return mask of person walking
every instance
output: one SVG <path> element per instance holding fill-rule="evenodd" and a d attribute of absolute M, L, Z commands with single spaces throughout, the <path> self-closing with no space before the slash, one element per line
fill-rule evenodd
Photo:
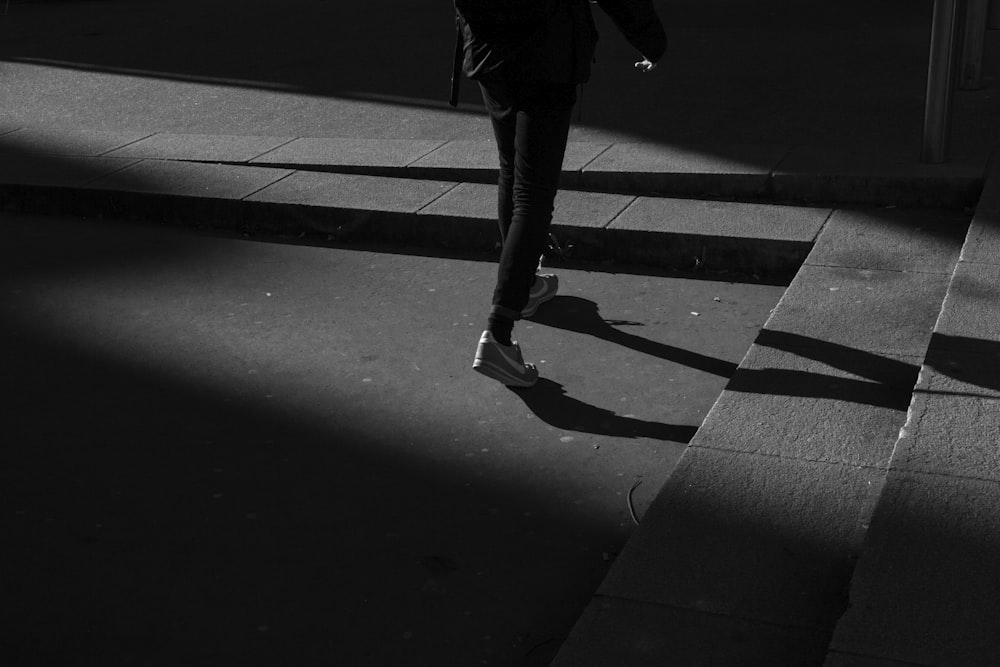
<path fill-rule="evenodd" d="M 540 305 L 553 298 L 559 289 L 557 275 L 536 273 L 547 240 L 578 85 L 588 81 L 598 37 L 590 6 L 592 0 L 455 0 L 457 39 L 451 103 L 457 105 L 457 87 L 461 73 L 478 83 L 491 121 L 499 155 L 498 218 L 502 248 L 488 324 L 478 343 L 473 369 L 511 387 L 531 387 L 538 379 L 537 367 L 524 361 L 520 346 L 511 337 L 516 320 L 533 316 Z M 594 0 L 643 57 L 634 67 L 643 73 L 653 70 L 666 49 L 666 34 L 651 0 Z"/>

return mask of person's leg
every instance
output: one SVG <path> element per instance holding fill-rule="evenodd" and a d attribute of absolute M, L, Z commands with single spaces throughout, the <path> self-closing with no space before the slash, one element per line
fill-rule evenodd
<path fill-rule="evenodd" d="M 498 224 L 502 246 L 511 223 L 513 208 L 514 167 L 515 159 L 515 144 L 517 113 L 515 102 L 507 85 L 502 82 L 481 82 L 480 86 L 484 101 L 489 113 L 498 152 L 499 169 L 498 182 Z"/>
<path fill-rule="evenodd" d="M 483 90 L 497 139 L 501 167 L 498 191 L 498 216 L 503 246 L 498 272 L 498 278 L 487 329 L 480 338 L 473 369 L 509 386 L 530 387 L 537 381 L 538 373 L 534 365 L 525 363 L 519 347 L 510 337 L 514 321 L 519 319 L 528 300 L 536 266 L 547 236 L 567 139 L 572 107 L 575 100 L 575 86 L 527 86 L 505 84 L 500 86 L 484 85 Z"/>
<path fill-rule="evenodd" d="M 538 261 L 547 240 L 568 134 L 572 109 L 575 99 L 575 85 L 527 85 L 520 87 L 517 103 L 514 163 L 513 206 L 511 221 L 505 236 L 499 266 L 492 312 L 514 320 L 518 319 L 527 302 Z"/>

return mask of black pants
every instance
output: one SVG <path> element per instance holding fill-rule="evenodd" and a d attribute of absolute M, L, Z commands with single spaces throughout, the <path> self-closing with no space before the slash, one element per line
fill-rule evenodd
<path fill-rule="evenodd" d="M 527 301 L 539 258 L 546 244 L 567 141 L 572 109 L 576 101 L 576 89 L 574 84 L 530 84 L 509 82 L 481 81 L 480 85 L 491 120 L 499 152 L 498 215 L 502 248 L 491 313 L 517 320 Z"/>

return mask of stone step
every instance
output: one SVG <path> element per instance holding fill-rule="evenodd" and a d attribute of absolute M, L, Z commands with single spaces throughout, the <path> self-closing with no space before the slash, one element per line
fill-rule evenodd
<path fill-rule="evenodd" d="M 940 165 L 920 164 L 915 154 L 865 154 L 855 151 L 792 145 L 703 145 L 695 148 L 646 143 L 569 142 L 561 181 L 565 188 L 639 195 L 655 194 L 677 197 L 814 204 L 824 203 L 948 207 L 972 206 L 978 197 L 990 151 L 985 149 Z M 59 128 L 18 128 L 0 134 L 0 163 L 30 155 L 57 157 L 105 157 L 197 161 L 314 171 L 328 171 L 431 180 L 489 183 L 496 181 L 497 161 L 493 140 L 316 138 L 178 134 L 135 131 L 98 132 Z"/>
<path fill-rule="evenodd" d="M 867 526 L 886 479 L 886 471 L 952 271 L 958 259 L 968 217 L 931 211 L 839 211 L 831 217 L 806 261 L 654 501 L 555 660 L 554 666 L 822 664 L 836 623 L 848 605 L 848 590 Z"/>
<path fill-rule="evenodd" d="M 878 502 L 850 590 L 850 606 L 836 628 L 826 663 L 827 667 L 911 665 L 995 665 L 1000 648 L 1000 491 L 1000 222 L 1000 169 L 995 168 L 971 225 L 915 389 L 906 424 L 895 447 L 881 498 Z"/>
<path fill-rule="evenodd" d="M 24 156 L 15 164 L 0 164 L 0 202 L 4 207 L 25 211 L 134 217 L 287 235 L 311 234 L 338 242 L 379 242 L 472 251 L 493 251 L 499 241 L 496 225 L 496 186 L 487 184 L 294 170 L 285 168 L 153 159 L 113 151 L 103 157 L 63 157 L 55 161 L 38 156 Z M 553 229 L 568 259 L 619 263 L 756 276 L 763 280 L 789 280 L 801 264 L 832 210 L 824 208 L 696 200 L 564 190 L 556 198 Z"/>

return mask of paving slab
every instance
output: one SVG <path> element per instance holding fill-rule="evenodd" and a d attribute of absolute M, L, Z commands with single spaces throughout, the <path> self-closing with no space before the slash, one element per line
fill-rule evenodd
<path fill-rule="evenodd" d="M 143 193 L 228 200 L 239 200 L 290 175 L 292 171 L 268 168 L 263 169 L 241 166 L 149 160 L 142 160 L 126 168 L 96 179 L 86 186 L 90 189 L 119 192 Z"/>
<path fill-rule="evenodd" d="M 923 365 L 915 391 L 973 397 L 1000 398 L 1000 342 L 964 337 L 953 337 L 935 333 Z"/>
<path fill-rule="evenodd" d="M 918 392 L 913 397 L 908 423 L 899 440 L 892 461 L 893 469 L 989 480 L 1000 483 L 1000 398 L 975 398 L 963 395 Z"/>
<path fill-rule="evenodd" d="M 797 627 L 830 628 L 847 603 L 846 592 L 854 559 L 860 548 L 864 525 L 883 474 L 875 469 L 689 447 L 641 521 L 638 528 L 597 593 L 681 608 Z"/>
<path fill-rule="evenodd" d="M 831 213 L 830 209 L 672 198 L 639 197 L 610 225 L 613 229 L 753 239 L 768 239 L 807 243 L 815 241 L 825 222 Z"/>
<path fill-rule="evenodd" d="M 0 152 L 0 183 L 18 186 L 38 186 L 62 188 L 75 188 L 107 175 L 121 170 L 136 163 L 135 160 L 116 158 L 92 157 L 60 157 L 56 159 L 49 159 L 44 156 L 13 156 Z"/>
<path fill-rule="evenodd" d="M 1000 650 L 1000 636 L 996 632 L 996 621 L 1000 613 L 1000 518 L 995 510 L 1000 504 L 1000 484 L 995 482 L 891 470 L 870 527 L 863 557 L 859 560 L 851 590 L 851 605 L 837 629 L 831 647 L 834 651 L 933 665 L 991 665 Z"/>
<path fill-rule="evenodd" d="M 375 176 L 302 172 L 296 172 L 288 177 L 248 197 L 247 201 L 290 204 L 319 207 L 414 213 L 455 187 L 457 183 L 398 179 Z"/>
<path fill-rule="evenodd" d="M 906 210 L 881 208 L 877 209 L 838 209 L 831 215 L 806 262 L 812 265 L 850 267 L 854 268 L 941 273 L 952 273 L 970 224 L 968 216 L 958 212 L 935 210 Z"/>
<path fill-rule="evenodd" d="M 905 422 L 913 384 L 919 367 L 919 357 L 897 359 L 873 359 L 873 355 L 857 351 L 813 348 L 789 351 L 754 344 L 692 441 L 692 446 L 861 466 L 887 467 L 900 428 Z M 868 368 L 889 367 L 887 372 L 880 372 L 878 382 L 872 379 Z"/>
<path fill-rule="evenodd" d="M 498 167 L 498 160 L 496 144 L 494 140 L 452 140 L 409 165 L 410 170 L 428 174 L 438 171 L 445 171 L 451 178 L 454 173 L 467 176 L 486 175 L 495 180 Z M 564 184 L 572 184 L 576 181 L 569 178 L 609 148 L 612 144 L 595 142 L 568 142 L 562 166 Z"/>
<path fill-rule="evenodd" d="M 616 216 L 634 200 L 632 196 L 567 190 L 560 190 L 556 195 L 553 214 L 554 227 L 574 227 L 600 229 L 607 227 Z M 447 216 L 497 221 L 497 185 L 462 183 L 419 211 L 420 215 Z"/>
<path fill-rule="evenodd" d="M 757 196 L 766 190 L 771 172 L 788 150 L 786 146 L 763 145 L 689 146 L 658 143 L 616 143 L 583 168 L 580 181 L 583 186 L 603 187 L 629 191 L 670 193 L 680 195 L 697 192 L 707 196 Z"/>
<path fill-rule="evenodd" d="M 127 130 L 92 130 L 76 128 L 45 127 L 47 128 L 26 128 L 2 134 L 0 141 L 0 152 L 8 150 L 37 155 L 76 156 L 94 157 L 104 155 L 112 151 L 150 136 L 150 132 Z"/>
<path fill-rule="evenodd" d="M 829 146 L 798 146 L 793 148 L 775 169 L 771 179 L 772 192 L 779 198 L 795 201 L 878 203 L 925 206 L 944 206 L 973 205 L 978 197 L 989 155 L 987 148 L 942 164 L 926 164 L 919 161 L 916 151 L 903 153 L 893 152 L 875 153 L 854 147 L 845 150 Z"/>
<path fill-rule="evenodd" d="M 984 344 L 988 347 L 988 341 L 1000 341 L 1000 265 L 960 262 L 956 270 L 936 328 L 937 333 L 950 337 L 949 345 L 954 349 L 967 349 L 973 352 L 984 352 Z"/>
<path fill-rule="evenodd" d="M 910 273 L 813 266 L 809 265 L 799 271 L 765 328 L 769 330 L 802 336 L 804 345 L 810 346 L 832 344 L 842 347 L 883 355 L 910 356 L 925 354 L 950 278 L 944 274 Z"/>
<path fill-rule="evenodd" d="M 615 253 L 625 261 L 641 264 L 667 264 L 687 269 L 721 272 L 730 271 L 764 277 L 783 276 L 786 281 L 803 262 L 828 212 L 789 207 L 651 197 L 639 197 L 608 226 L 609 236 L 600 240 L 602 244 L 615 248 Z"/>
<path fill-rule="evenodd" d="M 357 167 L 406 167 L 445 144 L 444 140 L 332 138 L 298 138 L 251 160 L 253 164 L 272 165 L 304 165 L 334 167 L 342 166 Z"/>
<path fill-rule="evenodd" d="M 829 638 L 827 632 L 762 623 L 736 618 L 695 612 L 612 597 L 600 597 L 586 610 L 553 663 L 553 667 L 610 667 L 616 665 L 635 667 L 661 667 L 669 655 L 669 664 L 682 665 L 795 665 L 818 664 L 824 654 Z"/>
<path fill-rule="evenodd" d="M 264 153 L 291 141 L 295 137 L 270 137 L 158 133 L 110 152 L 109 156 L 126 157 L 219 162 L 247 162 Z"/>

